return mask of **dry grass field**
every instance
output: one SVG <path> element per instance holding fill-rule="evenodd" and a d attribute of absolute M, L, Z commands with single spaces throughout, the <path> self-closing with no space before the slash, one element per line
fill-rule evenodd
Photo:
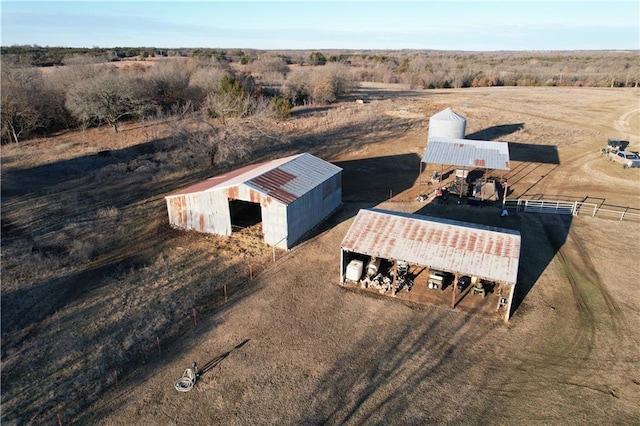
<path fill-rule="evenodd" d="M 511 142 L 511 197 L 584 200 L 618 208 L 640 208 L 640 170 L 609 163 L 599 152 L 609 136 L 631 140 L 631 149 L 640 150 L 640 91 L 631 89 L 559 88 L 547 87 L 412 91 L 402 86 L 367 85 L 347 101 L 328 107 L 299 109 L 283 127 L 290 137 L 280 145 L 258 148 L 252 161 L 306 151 L 343 166 L 343 207 L 290 252 L 274 252 L 262 243 L 259 227 L 246 229 L 228 238 L 174 230 L 168 226 L 163 195 L 218 171 L 186 166 L 185 154 L 162 123 L 130 123 L 118 135 L 105 128 L 2 146 L 2 424 L 194 425 L 297 424 L 638 424 L 640 420 L 640 227 L 637 221 L 518 213 L 501 220 L 498 208 L 445 205 L 415 201 L 422 188 L 418 172 L 431 115 L 449 106 L 467 118 L 468 137 Z M 340 243 L 359 208 L 376 207 L 508 227 L 522 232 L 522 249 L 515 311 L 509 324 L 467 309 L 436 305 L 417 307 L 390 298 L 365 296 L 338 286 Z M 178 393 L 172 385 L 192 363 L 213 364 L 189 393 Z"/>

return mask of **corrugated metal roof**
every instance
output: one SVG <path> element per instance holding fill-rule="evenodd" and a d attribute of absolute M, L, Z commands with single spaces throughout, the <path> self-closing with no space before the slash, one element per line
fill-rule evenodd
<path fill-rule="evenodd" d="M 423 163 L 453 165 L 459 167 L 468 169 L 481 168 L 500 170 L 510 170 L 510 161 L 508 143 L 504 142 L 471 140 L 465 139 L 457 139 L 437 137 L 428 138 L 427 146 L 422 161 Z"/>
<path fill-rule="evenodd" d="M 477 276 L 484 279 L 515 284 L 517 279 L 521 240 L 520 233 L 516 231 L 445 219 L 381 210 L 361 209 L 357 215 L 342 242 L 341 248 L 349 251 L 392 260 L 401 260 L 443 271 L 458 272 L 463 275 Z"/>
<path fill-rule="evenodd" d="M 210 191 L 245 184 L 262 193 L 284 203 L 288 204 L 342 170 L 341 168 L 305 152 L 304 153 L 248 166 L 217 176 L 208 179 L 171 194 L 168 197 L 204 191 Z"/>

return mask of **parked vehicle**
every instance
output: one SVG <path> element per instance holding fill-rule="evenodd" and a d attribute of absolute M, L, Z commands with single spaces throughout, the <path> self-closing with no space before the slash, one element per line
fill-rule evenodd
<path fill-rule="evenodd" d="M 463 276 L 458 280 L 457 285 L 457 290 L 458 292 L 462 292 L 468 287 L 471 282 L 471 278 L 468 276 Z"/>
<path fill-rule="evenodd" d="M 619 151 L 615 153 L 609 153 L 609 162 L 617 162 L 622 164 L 624 168 L 633 168 L 640 167 L 640 156 L 634 152 L 628 151 Z"/>

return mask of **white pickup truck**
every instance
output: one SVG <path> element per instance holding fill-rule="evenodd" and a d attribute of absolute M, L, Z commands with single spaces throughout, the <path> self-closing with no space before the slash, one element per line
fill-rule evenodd
<path fill-rule="evenodd" d="M 618 151 L 614 152 L 608 153 L 610 162 L 616 161 L 622 164 L 624 168 L 635 168 L 640 167 L 640 157 L 637 153 L 629 151 Z"/>

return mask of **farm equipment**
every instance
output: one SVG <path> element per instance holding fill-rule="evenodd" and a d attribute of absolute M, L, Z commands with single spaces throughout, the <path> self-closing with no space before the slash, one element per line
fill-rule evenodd
<path fill-rule="evenodd" d="M 346 281 L 358 282 L 361 279 L 363 271 L 363 261 L 354 259 L 348 264 L 345 276 Z"/>
<path fill-rule="evenodd" d="M 611 153 L 615 154 L 620 151 L 624 151 L 627 147 L 629 145 L 629 141 L 626 141 L 614 138 L 609 138 L 608 143 L 606 147 L 601 148 L 601 154 L 609 154 Z"/>
<path fill-rule="evenodd" d="M 394 295 L 403 289 L 410 291 L 413 285 L 413 281 L 409 273 L 409 266 L 407 262 L 402 261 L 398 261 L 395 270 L 385 267 L 381 273 L 381 259 L 372 258 L 367 267 L 366 272 L 362 280 L 360 280 L 360 285 L 364 288 L 373 288 L 378 290 L 381 294 L 393 290 Z M 395 287 L 394 284 L 394 273 L 395 275 Z"/>
<path fill-rule="evenodd" d="M 407 262 L 402 261 L 398 261 L 396 269 L 396 286 L 394 294 L 396 294 L 405 287 L 407 291 L 410 291 L 413 286 L 413 280 L 409 276 L 409 266 Z"/>
<path fill-rule="evenodd" d="M 428 280 L 427 285 L 429 289 L 437 290 L 441 290 L 444 288 L 444 284 L 445 278 L 443 274 L 437 273 L 431 273 L 428 278 Z"/>
<path fill-rule="evenodd" d="M 457 285 L 457 291 L 461 293 L 462 292 L 468 287 L 472 279 L 468 276 L 463 276 L 458 280 Z"/>

